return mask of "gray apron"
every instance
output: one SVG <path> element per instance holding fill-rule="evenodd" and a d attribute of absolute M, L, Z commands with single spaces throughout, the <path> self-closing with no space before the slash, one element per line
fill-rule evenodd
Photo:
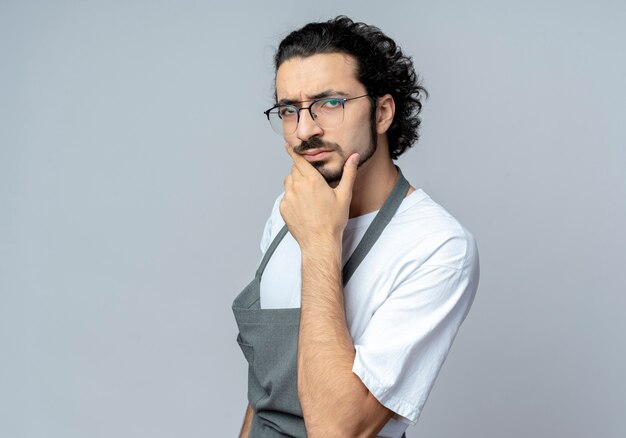
<path fill-rule="evenodd" d="M 255 277 L 234 300 L 232 307 L 239 330 L 237 341 L 248 363 L 248 401 L 254 412 L 249 434 L 249 438 L 283 438 L 287 437 L 302 438 L 307 436 L 297 390 L 297 355 L 300 315 L 300 308 L 260 309 L 260 291 L 261 277 L 268 262 L 288 230 L 286 224 L 280 231 L 267 250 L 257 270 Z M 398 167 L 398 177 L 394 188 L 368 228 L 352 255 L 343 267 L 342 278 L 344 287 L 390 221 L 406 195 L 409 185 Z"/>

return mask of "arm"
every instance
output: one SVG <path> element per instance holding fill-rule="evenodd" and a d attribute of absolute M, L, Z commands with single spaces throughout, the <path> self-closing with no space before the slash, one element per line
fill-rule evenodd
<path fill-rule="evenodd" d="M 335 189 L 330 188 L 317 170 L 287 147 L 294 162 L 291 174 L 285 178 L 285 193 L 280 208 L 281 214 L 300 247 L 302 255 L 302 294 L 298 354 L 298 394 L 302 407 L 307 433 L 310 437 L 361 437 L 374 436 L 394 413 L 381 405 L 351 370 L 356 353 L 346 324 L 341 277 L 341 246 L 343 231 L 347 222 L 357 162 L 352 156 L 346 163 L 343 179 Z"/>
<path fill-rule="evenodd" d="M 252 409 L 250 405 L 248 405 L 246 411 L 241 431 L 240 430 L 239 438 L 247 438 L 249 433 L 251 423 L 253 415 L 253 413 Z"/>
<path fill-rule="evenodd" d="M 394 413 L 381 405 L 351 370 L 356 353 L 346 324 L 341 279 L 341 240 L 324 242 L 320 247 L 302 250 L 302 301 L 298 355 L 298 391 L 309 436 L 314 437 L 343 436 L 360 437 L 374 437 Z"/>

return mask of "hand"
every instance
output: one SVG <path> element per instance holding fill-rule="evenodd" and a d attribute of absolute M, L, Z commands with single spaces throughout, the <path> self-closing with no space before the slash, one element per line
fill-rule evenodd
<path fill-rule="evenodd" d="M 286 143 L 285 148 L 294 162 L 290 174 L 284 179 L 285 193 L 280 205 L 280 212 L 290 232 L 302 249 L 308 248 L 312 245 L 319 245 L 320 241 L 331 239 L 335 242 L 340 242 L 348 219 L 354 181 L 356 177 L 359 158 L 357 153 L 351 155 L 345 163 L 342 178 L 336 188 L 331 188 L 319 171 L 304 158 L 293 151 L 290 145 Z"/>

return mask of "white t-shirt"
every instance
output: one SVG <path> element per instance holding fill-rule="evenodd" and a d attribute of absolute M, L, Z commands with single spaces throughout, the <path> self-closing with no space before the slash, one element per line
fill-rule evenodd
<path fill-rule="evenodd" d="M 356 351 L 353 371 L 380 403 L 396 413 L 379 433 L 379 437 L 400 437 L 409 425 L 416 422 L 457 332 L 473 301 L 479 278 L 478 254 L 474 238 L 464 227 L 419 188 L 405 198 L 391 221 L 344 288 L 344 298 L 347 323 Z M 273 254 L 262 276 L 260 294 L 260 308 L 299 308 L 301 296 L 301 253 L 297 243 L 289 232 Z M 347 261 L 377 212 L 349 219 L 343 237 L 343 264 Z M 284 224 L 279 209 L 282 193 L 276 200 L 262 237 L 261 248 L 263 254 Z"/>

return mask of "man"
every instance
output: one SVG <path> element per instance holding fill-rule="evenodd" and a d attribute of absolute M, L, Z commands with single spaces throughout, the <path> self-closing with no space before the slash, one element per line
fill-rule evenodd
<path fill-rule="evenodd" d="M 410 186 L 392 162 L 417 140 L 423 88 L 419 85 L 411 60 L 380 29 L 342 17 L 326 22 L 309 24 L 285 37 L 275 55 L 276 105 L 265 112 L 271 125 L 283 138 L 293 165 L 284 182 L 284 192 L 276 201 L 261 242 L 264 257 L 254 279 L 234 301 L 233 308 L 239 329 L 238 341 L 249 364 L 248 405 L 240 437 L 400 437 L 418 417 L 455 336 L 472 303 L 478 280 L 478 256 L 473 236 L 422 191 Z"/>

